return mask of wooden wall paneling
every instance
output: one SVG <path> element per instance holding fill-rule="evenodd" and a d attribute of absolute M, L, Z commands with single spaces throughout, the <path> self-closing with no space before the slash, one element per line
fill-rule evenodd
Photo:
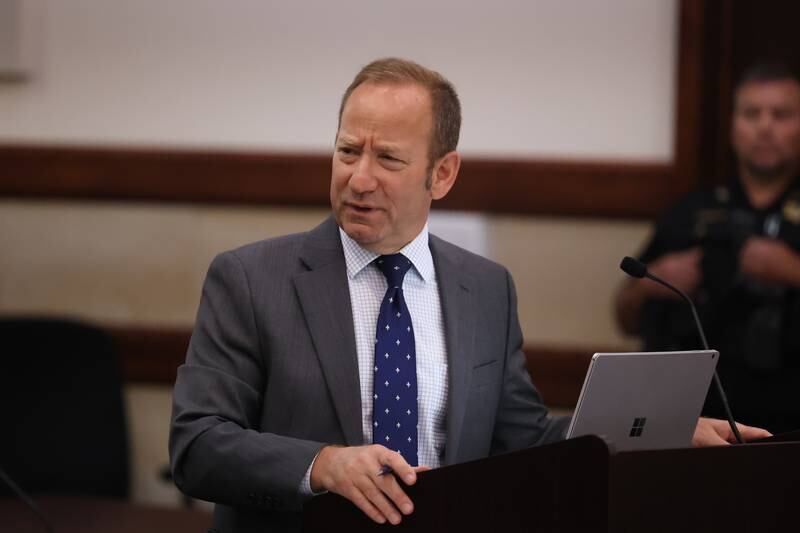
<path fill-rule="evenodd" d="M 725 184 L 735 172 L 735 161 L 730 141 L 731 114 L 733 109 L 733 93 L 735 82 L 733 70 L 733 0 L 716 0 L 710 4 L 708 17 L 719 21 L 716 54 L 708 56 L 705 63 L 708 67 L 715 64 L 717 68 L 717 82 L 704 85 L 703 101 L 708 109 L 713 109 L 716 101 L 716 115 L 707 120 L 704 129 L 710 132 L 711 138 L 708 143 L 708 157 L 710 165 L 706 184 Z"/>
<path fill-rule="evenodd" d="M 132 201 L 151 201 L 232 204 L 323 206 L 329 203 L 330 156 L 318 154 L 266 154 L 149 150 L 145 149 L 11 146 L 0 146 L 0 195 L 33 198 L 63 198 Z M 494 160 L 465 158 L 457 186 L 437 206 L 448 209 L 506 213 L 639 218 L 653 216 L 665 208 L 676 193 L 671 165 L 624 162 Z"/>
<path fill-rule="evenodd" d="M 675 123 L 675 153 L 671 179 L 677 189 L 682 193 L 690 189 L 695 182 L 698 164 L 698 156 L 700 151 L 698 127 L 702 110 L 700 104 L 701 86 L 704 80 L 702 62 L 704 47 L 704 1 L 683 0 L 679 6 L 679 23 L 677 79 L 678 84 Z"/>
<path fill-rule="evenodd" d="M 328 196 L 330 165 L 330 157 L 316 154 L 262 154 L 213 151 L 83 147 L 11 146 L 0 146 L 0 194 L 20 197 L 102 199 L 125 201 L 136 200 L 222 204 L 318 205 Z"/>
<path fill-rule="evenodd" d="M 698 182 L 707 185 L 723 184 L 729 175 L 730 165 L 730 147 L 728 137 L 728 129 L 731 104 L 730 89 L 730 61 L 731 15 L 730 2 L 726 0 L 706 0 L 703 15 L 705 22 L 703 33 L 704 44 L 700 62 L 703 73 L 703 80 L 699 96 L 700 112 L 697 129 L 699 136 L 698 142 L 699 146 L 697 172 Z"/>
<path fill-rule="evenodd" d="M 185 360 L 191 334 L 191 330 L 187 328 L 176 328 L 129 326 L 107 326 L 105 328 L 114 340 L 119 354 L 123 381 L 130 383 L 169 385 L 174 384 L 178 368 Z"/>

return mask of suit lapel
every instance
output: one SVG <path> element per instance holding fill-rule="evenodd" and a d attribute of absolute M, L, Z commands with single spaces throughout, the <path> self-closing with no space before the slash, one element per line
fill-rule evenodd
<path fill-rule="evenodd" d="M 294 277 L 294 284 L 345 438 L 347 445 L 363 445 L 361 421 L 361 402 L 357 355 L 346 269 L 338 228 L 334 220 L 330 218 L 309 233 L 299 256 L 309 270 Z M 436 270 L 444 321 L 448 362 L 449 386 L 447 416 L 445 465 L 457 462 L 460 439 L 464 421 L 471 370 L 475 360 L 475 332 L 478 310 L 471 294 L 473 283 L 472 277 L 462 271 L 458 256 L 449 251 L 443 241 L 431 235 L 430 245 Z"/>
<path fill-rule="evenodd" d="M 459 444 L 465 415 L 471 370 L 475 357 L 475 330 L 478 311 L 475 306 L 475 300 L 471 294 L 473 283 L 472 277 L 462 271 L 457 257 L 446 249 L 438 238 L 431 236 L 431 249 L 436 269 L 442 309 L 444 317 L 448 363 L 449 385 L 447 416 L 445 465 L 457 462 Z"/>
<path fill-rule="evenodd" d="M 331 217 L 309 233 L 308 239 L 304 242 L 300 257 L 309 270 L 294 277 L 294 283 L 303 313 L 305 317 L 345 438 L 347 445 L 363 445 L 361 421 L 361 403 L 357 356 L 346 268 L 337 226 Z"/>

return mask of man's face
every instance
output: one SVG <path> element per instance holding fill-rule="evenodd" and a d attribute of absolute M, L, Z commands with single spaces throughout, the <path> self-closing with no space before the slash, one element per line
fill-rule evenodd
<path fill-rule="evenodd" d="M 390 85 L 366 83 L 359 86 L 352 92 L 343 109 L 332 162 L 331 203 L 336 220 L 347 234 L 366 249 L 382 254 L 395 252 L 415 238 L 426 222 L 432 199 L 439 196 L 426 185 L 429 166 L 429 143 L 433 125 L 430 96 L 425 89 L 414 84 Z"/>
<path fill-rule="evenodd" d="M 800 157 L 800 84 L 792 80 L 775 80 L 777 81 L 752 82 L 744 85 L 737 93 L 731 134 L 733 147 L 743 168 L 758 179 L 767 180 L 784 177 L 796 171 Z"/>

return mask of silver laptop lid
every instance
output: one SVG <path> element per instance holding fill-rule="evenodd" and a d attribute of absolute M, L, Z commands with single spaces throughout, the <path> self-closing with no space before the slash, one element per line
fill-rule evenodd
<path fill-rule="evenodd" d="M 571 438 L 589 434 L 598 435 L 610 440 L 617 451 L 688 447 L 704 403 L 719 355 L 716 350 L 705 351 L 609 353 L 597 353 L 592 358 L 567 435 Z"/>

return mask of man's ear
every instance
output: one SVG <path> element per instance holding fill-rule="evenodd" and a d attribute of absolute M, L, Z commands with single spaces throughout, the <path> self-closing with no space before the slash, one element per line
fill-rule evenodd
<path fill-rule="evenodd" d="M 433 200 L 438 200 L 446 196 L 449 191 L 455 183 L 460 167 L 461 160 L 459 152 L 451 151 L 442 157 L 434 166 L 431 176 L 431 196 Z"/>

